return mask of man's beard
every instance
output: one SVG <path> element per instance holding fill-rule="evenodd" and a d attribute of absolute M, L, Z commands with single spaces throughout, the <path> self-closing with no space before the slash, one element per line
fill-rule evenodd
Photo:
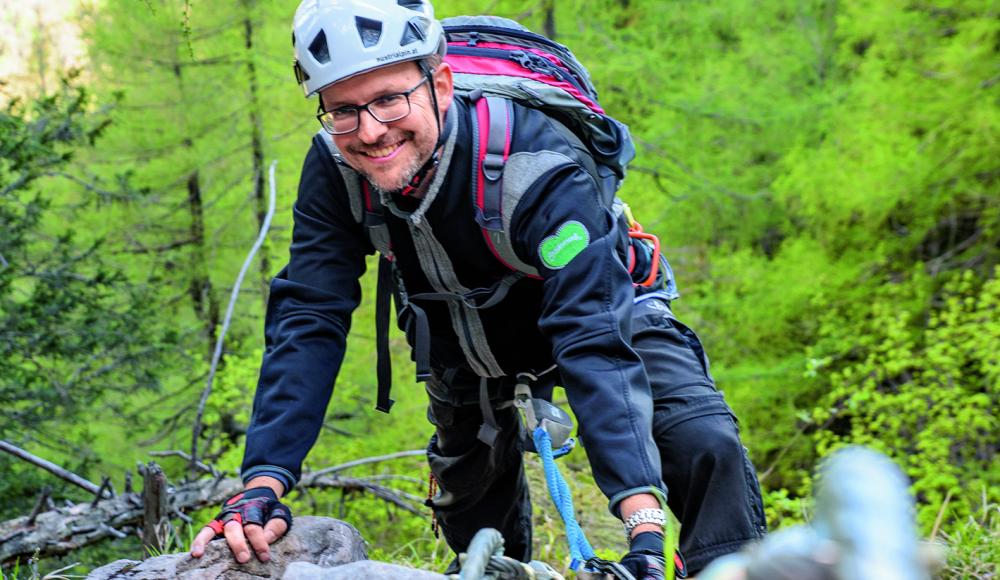
<path fill-rule="evenodd" d="M 385 182 L 386 176 L 382 174 L 373 174 L 363 170 L 359 170 L 377 192 L 388 195 L 400 191 L 410 184 L 419 171 L 431 157 L 433 153 L 433 145 L 435 140 L 430 129 L 420 135 L 413 133 L 404 136 L 408 144 L 417 149 L 419 143 L 431 144 L 428 150 L 418 149 L 415 156 L 410 159 L 397 178 L 390 182 Z M 363 156 L 361 152 L 355 153 Z M 393 138 L 387 140 L 391 142 Z"/>
<path fill-rule="evenodd" d="M 369 183 L 378 193 L 388 195 L 400 191 L 412 182 L 413 179 L 424 164 L 426 160 L 421 157 L 414 157 L 406 166 L 398 179 L 390 183 L 382 184 L 372 175 L 362 172 Z"/>

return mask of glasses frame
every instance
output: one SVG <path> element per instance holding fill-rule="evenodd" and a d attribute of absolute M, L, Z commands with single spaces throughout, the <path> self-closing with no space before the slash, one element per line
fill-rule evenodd
<path fill-rule="evenodd" d="M 339 131 L 334 130 L 332 116 L 334 111 L 327 111 L 323 109 L 322 96 L 319 100 L 318 111 L 316 116 L 322 127 L 331 135 L 345 135 L 357 131 L 360 127 L 360 111 L 366 110 L 372 118 L 380 123 L 385 124 L 400 120 L 407 117 L 412 111 L 412 106 L 410 102 L 410 95 L 431 79 L 430 75 L 425 75 L 418 84 L 408 90 L 400 92 L 381 95 L 362 105 L 345 105 L 335 109 L 342 112 L 349 110 L 354 113 L 355 123 L 351 130 Z M 380 118 L 370 106 L 381 100 L 401 96 L 406 100 L 407 109 L 405 113 L 399 116 L 388 119 Z M 328 125 L 323 119 L 328 116 L 331 117 Z"/>

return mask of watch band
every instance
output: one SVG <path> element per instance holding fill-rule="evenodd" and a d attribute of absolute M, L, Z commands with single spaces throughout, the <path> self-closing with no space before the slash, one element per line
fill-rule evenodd
<path fill-rule="evenodd" d="M 629 518 L 624 523 L 624 531 L 626 536 L 626 540 L 630 542 L 631 540 L 632 531 L 638 526 L 645 523 L 651 523 L 663 527 L 666 523 L 666 514 L 662 509 L 656 508 L 643 508 L 633 512 Z"/>

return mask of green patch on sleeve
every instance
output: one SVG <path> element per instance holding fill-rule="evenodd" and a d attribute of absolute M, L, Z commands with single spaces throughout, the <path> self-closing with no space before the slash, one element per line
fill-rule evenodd
<path fill-rule="evenodd" d="M 583 224 L 575 220 L 571 220 L 561 225 L 555 233 L 543 239 L 539 245 L 538 251 L 542 263 L 549 269 L 560 269 L 564 267 L 590 244 L 589 233 Z"/>

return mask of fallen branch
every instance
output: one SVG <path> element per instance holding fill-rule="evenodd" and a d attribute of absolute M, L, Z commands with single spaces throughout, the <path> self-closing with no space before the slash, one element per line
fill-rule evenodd
<path fill-rule="evenodd" d="M 0 449 L 46 470 L 66 481 L 84 489 L 94 495 L 100 497 L 111 497 L 111 492 L 107 489 L 107 496 L 104 495 L 104 490 L 99 486 L 57 465 L 28 452 L 3 440 L 0 440 Z"/>
<path fill-rule="evenodd" d="M 87 502 L 35 514 L 34 519 L 22 517 L 0 523 L 0 563 L 5 563 L 17 558 L 28 558 L 37 551 L 43 557 L 62 555 L 77 549 L 109 539 L 135 533 L 142 524 L 144 512 L 144 504 L 139 494 L 126 492 L 109 499 L 103 499 L 94 504 Z M 413 514 L 423 515 L 421 502 L 423 498 L 376 483 L 383 476 L 375 476 L 371 479 L 342 477 L 331 473 L 359 465 L 423 454 L 424 450 L 419 450 L 357 460 L 315 472 L 305 474 L 295 489 L 342 489 L 363 491 Z M 190 520 L 183 513 L 218 505 L 244 487 L 240 478 L 215 477 L 210 479 L 202 479 L 166 489 L 166 512 L 182 519 Z"/>
<path fill-rule="evenodd" d="M 125 534 L 133 533 L 142 522 L 144 510 L 143 503 L 138 495 L 124 493 L 113 498 L 99 501 L 96 505 L 82 503 L 66 508 L 58 508 L 38 514 L 32 526 L 26 516 L 0 523 L 0 563 L 5 563 L 17 558 L 27 558 L 39 550 L 39 555 L 45 557 L 65 554 L 77 549 L 111 538 L 118 538 Z M 220 504 L 224 499 L 242 490 L 242 483 L 237 477 L 221 480 L 206 480 L 191 482 L 168 490 L 168 504 L 171 510 L 190 511 Z"/>

